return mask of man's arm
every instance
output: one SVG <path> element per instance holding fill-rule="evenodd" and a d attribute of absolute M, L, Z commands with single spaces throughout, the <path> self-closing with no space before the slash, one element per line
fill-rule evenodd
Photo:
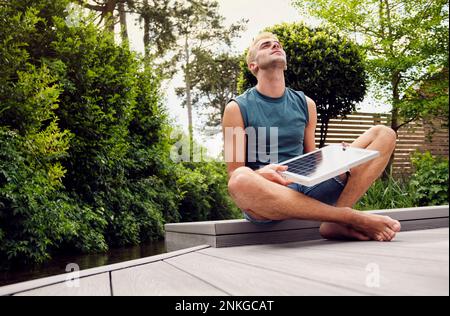
<path fill-rule="evenodd" d="M 245 166 L 245 161 L 239 161 L 238 158 L 241 157 L 245 157 L 246 151 L 246 144 L 245 133 L 239 133 L 238 129 L 242 129 L 244 132 L 244 124 L 239 106 L 235 101 L 232 101 L 227 104 L 225 108 L 224 113 L 222 120 L 223 135 L 224 141 L 224 155 L 226 162 L 227 166 L 228 176 L 231 177 L 231 175 L 236 169 L 240 167 Z M 230 133 L 225 132 L 227 128 L 231 128 L 233 132 L 233 136 L 229 137 Z"/>
<path fill-rule="evenodd" d="M 306 96 L 307 103 L 309 112 L 309 120 L 308 124 L 305 129 L 304 142 L 304 153 L 308 153 L 313 151 L 316 149 L 315 138 L 315 132 L 317 124 L 317 111 L 315 102 L 313 100 Z"/>

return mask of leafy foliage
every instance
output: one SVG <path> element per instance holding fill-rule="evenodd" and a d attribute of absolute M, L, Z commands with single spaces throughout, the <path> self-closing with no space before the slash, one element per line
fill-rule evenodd
<path fill-rule="evenodd" d="M 411 86 L 406 90 L 402 100 L 399 113 L 403 117 L 407 117 L 416 119 L 420 118 L 431 121 L 438 120 L 442 121 L 441 127 L 448 128 L 449 104 L 449 67 L 445 67 L 440 70 L 431 74 L 426 74 L 418 85 Z"/>
<path fill-rule="evenodd" d="M 357 37 L 363 41 L 367 57 L 367 69 L 378 97 L 382 98 L 392 105 L 392 122 L 391 127 L 396 131 L 404 125 L 412 121 L 420 119 L 429 110 L 428 106 L 424 107 L 422 112 L 420 107 L 415 107 L 415 111 L 409 110 L 411 101 L 411 93 L 404 93 L 409 89 L 447 68 L 448 73 L 449 29 L 449 13 L 448 0 L 387 0 L 383 1 L 373 0 L 360 1 L 356 0 L 297 0 L 293 2 L 303 14 L 313 16 L 324 22 L 326 26 L 336 29 L 340 33 Z M 441 105 L 440 111 L 444 111 L 449 105 L 439 101 L 435 105 Z"/>
<path fill-rule="evenodd" d="M 62 180 L 66 171 L 60 162 L 66 155 L 73 136 L 69 131 L 61 129 L 55 112 L 58 108 L 62 88 L 56 83 L 57 79 L 45 64 L 32 65 L 32 42 L 44 20 L 38 16 L 38 10 L 31 8 L 23 12 L 15 12 L 14 6 L 0 7 L 0 18 L 8 32 L 0 34 L 1 51 L 0 66 L 2 70 L 0 74 L 1 87 L 0 96 L 0 187 L 0 257 L 2 266 L 18 262 L 25 263 L 41 262 L 49 258 L 51 250 L 56 248 L 64 242 L 70 245 L 78 245 L 80 249 L 94 251 L 107 249 L 102 232 L 107 222 L 97 213 L 80 201 L 76 201 L 63 189 Z"/>
<path fill-rule="evenodd" d="M 183 199 L 181 203 L 183 211 L 182 221 L 197 221 L 216 220 L 228 217 L 232 214 L 231 218 L 237 218 L 241 216 L 240 210 L 236 207 L 227 193 L 227 175 L 225 163 L 214 162 L 204 163 L 187 164 L 182 176 L 178 178 L 178 183 L 183 195 Z M 194 188 L 190 183 L 198 183 Z"/>
<path fill-rule="evenodd" d="M 412 158 L 412 162 L 416 170 L 409 179 L 401 180 L 396 180 L 391 176 L 386 179 L 380 179 L 376 181 L 358 203 L 355 208 L 359 210 L 376 210 L 413 207 L 445 205 L 448 204 L 448 194 L 449 166 L 448 159 L 438 157 L 434 157 L 428 152 L 423 153 L 417 152 Z"/>
<path fill-rule="evenodd" d="M 41 0 L 27 6 L 21 1 L 13 1 L 0 5 L 0 19 L 2 26 L 0 37 L 0 208 L 0 266 L 4 268 L 17 263 L 41 263 L 62 249 L 87 252 L 107 250 L 109 246 L 133 244 L 162 236 L 164 222 L 177 222 L 182 219 L 229 218 L 237 215 L 227 195 L 225 168 L 211 164 L 185 167 L 172 161 L 169 154 L 174 141 L 169 138 L 171 131 L 162 101 L 159 72 L 147 66 L 130 51 L 126 44 L 114 44 L 113 35 L 94 26 L 91 19 L 82 16 L 68 23 L 65 0 L 51 1 Z"/>
<path fill-rule="evenodd" d="M 414 201 L 417 206 L 440 205 L 444 205 L 448 204 L 449 161 L 447 159 L 439 157 L 433 157 L 429 151 L 422 154 L 417 152 L 413 157 L 412 161 L 415 168 L 415 172 L 411 179 L 411 190 L 413 193 Z"/>

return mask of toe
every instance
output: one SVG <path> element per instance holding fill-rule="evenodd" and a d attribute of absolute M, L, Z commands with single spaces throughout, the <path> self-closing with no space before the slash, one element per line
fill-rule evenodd
<path fill-rule="evenodd" d="M 396 236 L 396 232 L 393 232 L 390 237 L 391 237 L 390 240 L 391 242 Z"/>
<path fill-rule="evenodd" d="M 391 229 L 395 232 L 399 232 L 401 229 L 401 225 L 399 221 L 395 221 L 395 222 L 392 226 L 391 224 Z"/>
<path fill-rule="evenodd" d="M 389 241 L 390 237 L 388 233 L 386 232 L 384 232 L 382 233 L 383 237 L 383 241 Z"/>
<path fill-rule="evenodd" d="M 391 241 L 395 236 L 396 233 L 394 233 L 396 232 L 388 228 L 387 227 L 384 233 L 386 237 L 387 235 L 387 241 Z"/>

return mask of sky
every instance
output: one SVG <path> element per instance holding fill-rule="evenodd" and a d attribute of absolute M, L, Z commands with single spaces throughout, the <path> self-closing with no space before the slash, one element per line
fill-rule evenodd
<path fill-rule="evenodd" d="M 220 7 L 219 12 L 225 19 L 225 24 L 229 25 L 243 19 L 247 19 L 248 21 L 246 29 L 241 36 L 234 41 L 234 50 L 242 52 L 248 47 L 254 37 L 265 28 L 277 24 L 284 22 L 294 22 L 303 21 L 310 25 L 318 25 L 317 21 L 311 18 L 305 17 L 300 15 L 297 9 L 290 5 L 291 0 L 218 0 Z M 166 103 L 170 116 L 175 124 L 180 125 L 187 133 L 187 110 L 181 107 L 181 100 L 176 97 L 174 90 L 177 87 L 183 86 L 181 76 L 177 76 L 169 82 L 165 84 L 164 91 L 167 91 L 166 99 Z M 222 142 L 221 135 L 206 138 L 197 132 L 195 135 L 196 140 L 207 147 L 209 155 L 215 157 L 221 152 L 222 146 Z M 142 30 L 135 23 L 131 17 L 128 21 L 129 27 L 129 35 L 132 48 L 137 51 L 143 52 Z M 379 104 L 370 98 L 367 98 L 359 108 L 360 111 L 367 112 L 375 112 L 384 113 L 390 110 L 389 106 L 384 106 Z M 194 125 L 198 127 L 201 123 L 195 112 L 193 116 Z"/>

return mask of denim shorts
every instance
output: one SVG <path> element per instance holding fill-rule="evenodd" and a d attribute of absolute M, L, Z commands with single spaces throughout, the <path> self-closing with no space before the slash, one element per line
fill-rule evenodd
<path fill-rule="evenodd" d="M 313 186 L 309 187 L 295 183 L 288 185 L 288 187 L 309 197 L 329 205 L 335 205 L 339 198 L 346 185 L 346 181 L 343 183 L 342 179 L 338 176 Z M 276 222 L 280 221 L 272 220 L 261 220 L 253 218 L 243 210 L 244 218 L 253 223 L 260 224 L 267 224 Z"/>

